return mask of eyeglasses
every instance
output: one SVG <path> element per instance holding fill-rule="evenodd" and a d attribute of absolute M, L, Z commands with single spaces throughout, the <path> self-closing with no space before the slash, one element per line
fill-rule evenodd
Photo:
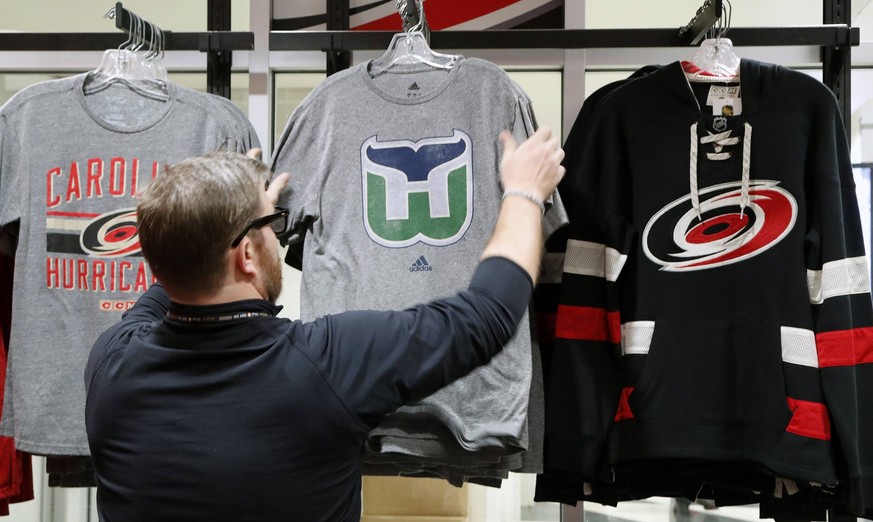
<path fill-rule="evenodd" d="M 276 213 L 271 214 L 251 221 L 233 241 L 230 246 L 235 249 L 250 230 L 270 225 L 273 231 L 277 234 L 284 232 L 287 226 L 287 219 L 289 214 L 289 210 L 283 207 L 275 206 Z"/>

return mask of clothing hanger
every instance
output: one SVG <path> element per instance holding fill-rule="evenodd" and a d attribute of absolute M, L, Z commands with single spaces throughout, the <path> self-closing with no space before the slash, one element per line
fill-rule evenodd
<path fill-rule="evenodd" d="M 159 27 L 148 21 L 151 31 L 150 48 L 144 59 L 147 71 L 150 73 L 154 80 L 166 83 L 168 81 L 167 77 L 167 73 L 162 61 L 164 55 L 165 41 L 165 37 L 164 33 Z"/>
<path fill-rule="evenodd" d="M 426 25 L 422 0 L 414 0 L 417 5 L 419 14 L 417 22 L 414 26 L 394 35 L 386 52 L 378 58 L 371 61 L 367 68 L 371 77 L 381 76 L 397 66 L 410 65 L 424 65 L 435 69 L 448 70 L 453 68 L 459 56 L 435 52 L 431 48 L 425 35 Z M 406 0 L 397 0 L 398 9 L 408 8 Z"/>
<path fill-rule="evenodd" d="M 88 73 L 83 84 L 83 91 L 86 96 L 104 91 L 113 85 L 120 84 L 141 95 L 160 101 L 167 101 L 169 97 L 165 70 L 148 64 L 145 57 L 152 53 L 152 49 L 164 44 L 155 40 L 163 37 L 163 32 L 159 38 L 155 26 L 149 22 L 147 26 L 151 28 L 149 40 L 145 38 L 146 22 L 132 12 L 128 11 L 131 17 L 131 26 L 127 40 L 120 45 L 118 49 L 112 49 L 105 51 L 98 68 Z M 113 8 L 103 16 L 110 19 L 121 15 Z M 150 49 L 149 53 L 137 52 L 148 43 Z"/>
<path fill-rule="evenodd" d="M 729 0 L 724 0 L 723 5 L 724 12 L 718 19 L 718 27 L 711 32 L 715 33 L 703 41 L 692 57 L 690 61 L 683 64 L 689 81 L 702 82 L 714 82 L 737 81 L 739 77 L 740 58 L 735 54 L 732 42 L 726 35 L 730 28 L 731 6 Z"/>

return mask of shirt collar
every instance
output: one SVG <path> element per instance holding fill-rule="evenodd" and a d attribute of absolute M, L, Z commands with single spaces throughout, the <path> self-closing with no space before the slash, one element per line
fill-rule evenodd
<path fill-rule="evenodd" d="M 207 324 L 226 323 L 232 321 L 242 321 L 257 317 L 274 317 L 284 308 L 262 299 L 248 299 L 233 302 L 210 305 L 189 305 L 171 302 L 166 317 L 166 321 L 178 324 Z"/>

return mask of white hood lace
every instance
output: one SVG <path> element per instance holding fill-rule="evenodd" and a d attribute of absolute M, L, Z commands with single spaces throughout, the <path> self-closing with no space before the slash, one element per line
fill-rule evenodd
<path fill-rule="evenodd" d="M 697 175 L 698 153 L 698 142 L 706 144 L 712 143 L 716 152 L 706 152 L 707 159 L 717 161 L 727 160 L 731 157 L 731 152 L 722 152 L 725 146 L 734 145 L 739 142 L 739 138 L 730 136 L 730 131 L 710 135 L 702 138 L 698 138 L 698 122 L 691 124 L 690 135 L 691 139 L 690 158 L 690 188 L 692 205 L 699 219 L 702 219 L 702 211 L 700 207 Z M 752 127 L 747 121 L 744 125 L 743 147 L 740 210 L 741 215 L 749 204 L 749 192 L 751 141 Z"/>

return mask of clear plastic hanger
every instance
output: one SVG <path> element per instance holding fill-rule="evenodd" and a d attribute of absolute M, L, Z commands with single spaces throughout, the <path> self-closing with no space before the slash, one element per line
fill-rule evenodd
<path fill-rule="evenodd" d="M 155 66 L 149 66 L 146 62 L 145 55 L 138 52 L 147 42 L 145 35 L 146 22 L 132 12 L 128 11 L 131 17 L 131 30 L 127 40 L 120 45 L 118 49 L 112 49 L 105 51 L 98 68 L 87 74 L 83 87 L 84 95 L 89 95 L 104 91 L 112 85 L 121 84 L 144 96 L 161 101 L 167 101 L 169 98 L 165 71 L 162 78 L 157 74 Z M 159 44 L 155 40 L 157 33 L 152 31 L 149 43 L 150 48 Z M 103 16 L 113 18 L 120 15 L 113 8 Z"/>
<path fill-rule="evenodd" d="M 725 37 L 730 27 L 731 6 L 729 0 L 724 0 L 723 7 L 723 13 L 719 20 L 713 36 L 704 40 L 695 52 L 690 61 L 694 68 L 686 68 L 686 74 L 690 81 L 704 82 L 709 81 L 721 82 L 726 81 L 736 81 L 739 77 L 740 58 L 736 54 L 731 40 Z"/>
<path fill-rule="evenodd" d="M 417 24 L 404 32 L 395 34 L 392 39 L 386 52 L 378 58 L 371 61 L 367 70 L 372 78 L 389 72 L 394 67 L 405 65 L 424 65 L 435 69 L 452 70 L 459 56 L 440 53 L 433 51 L 429 45 L 423 30 L 425 26 L 422 0 L 415 0 L 418 7 L 419 18 Z M 398 0 L 398 6 L 405 2 Z"/>
<path fill-rule="evenodd" d="M 144 60 L 147 70 L 151 75 L 155 81 L 167 83 L 167 72 L 162 62 L 165 49 L 165 36 L 162 30 L 150 22 L 148 22 L 151 30 L 150 47 L 149 52 L 145 55 Z"/>

